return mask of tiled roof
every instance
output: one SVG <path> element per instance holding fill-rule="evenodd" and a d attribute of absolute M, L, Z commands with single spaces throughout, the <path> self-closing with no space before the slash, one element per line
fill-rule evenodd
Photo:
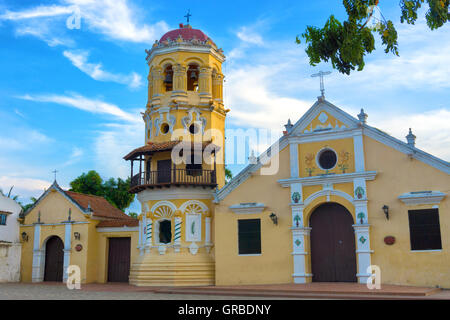
<path fill-rule="evenodd" d="M 180 144 L 184 144 L 189 145 L 189 142 L 171 141 L 167 141 L 169 142 L 155 143 L 149 142 L 147 145 L 137 148 L 132 151 L 123 158 L 126 160 L 130 160 L 138 156 L 146 154 L 151 154 L 157 152 L 169 151 L 173 149 L 176 145 Z M 211 141 L 200 143 L 203 151 L 207 146 L 211 145 Z M 191 148 L 196 149 L 200 147 L 198 143 L 191 142 Z M 218 150 L 220 148 L 213 144 L 214 150 Z"/>
<path fill-rule="evenodd" d="M 209 39 L 201 30 L 197 29 L 191 29 L 193 28 L 187 26 L 183 26 L 183 27 L 178 29 L 172 30 L 168 32 L 161 37 L 160 42 L 161 42 L 165 41 L 169 39 L 171 40 L 175 40 L 180 36 L 185 40 L 191 40 L 195 38 L 196 39 L 202 41 L 206 41 Z"/>
<path fill-rule="evenodd" d="M 1 211 L 0 209 L 0 214 L 8 214 L 6 215 L 12 214 L 12 212 L 6 211 Z"/>
<path fill-rule="evenodd" d="M 139 226 L 139 220 L 135 219 L 127 218 L 129 219 L 123 219 L 107 220 L 101 221 L 97 226 L 97 228 L 106 227 L 135 227 Z"/>
<path fill-rule="evenodd" d="M 67 196 L 68 196 L 79 205 L 86 210 L 90 204 L 90 206 L 93 212 L 93 216 L 106 218 L 119 219 L 130 219 L 130 217 L 120 210 L 111 204 L 104 198 L 99 196 L 84 194 L 79 193 L 71 191 L 64 191 Z"/>

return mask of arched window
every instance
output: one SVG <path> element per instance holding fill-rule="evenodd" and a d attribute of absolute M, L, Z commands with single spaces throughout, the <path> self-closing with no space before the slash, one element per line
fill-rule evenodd
<path fill-rule="evenodd" d="M 196 64 L 189 64 L 187 71 L 187 90 L 190 91 L 198 91 L 199 70 L 199 66 Z"/>
<path fill-rule="evenodd" d="M 173 89 L 173 72 L 172 65 L 169 65 L 165 67 L 164 72 L 164 84 L 166 92 L 172 91 Z"/>

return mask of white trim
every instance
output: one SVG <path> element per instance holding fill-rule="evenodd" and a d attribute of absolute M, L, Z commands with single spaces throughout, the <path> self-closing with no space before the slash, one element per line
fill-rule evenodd
<path fill-rule="evenodd" d="M 299 170 L 298 151 L 298 144 L 294 143 L 292 143 L 289 145 L 290 149 L 290 168 L 291 178 L 294 178 L 299 177 Z"/>
<path fill-rule="evenodd" d="M 250 256 L 260 256 L 263 254 L 261 253 L 259 254 L 239 254 L 237 255 L 243 257 Z"/>
<path fill-rule="evenodd" d="M 435 252 L 441 252 L 444 250 L 440 249 L 431 249 L 429 250 L 410 250 L 410 252 L 415 253 L 420 253 Z"/>
<path fill-rule="evenodd" d="M 355 131 L 353 137 L 354 151 L 355 171 L 358 172 L 364 172 L 365 170 L 365 165 L 364 148 L 362 130 L 357 130 L 359 131 Z"/>
<path fill-rule="evenodd" d="M 336 151 L 330 147 L 325 147 L 321 149 L 317 152 L 317 153 L 315 158 L 317 166 L 322 170 L 326 171 L 327 170 L 333 170 L 337 165 L 339 160 L 338 155 Z M 331 151 L 335 154 L 336 158 L 336 161 L 333 167 L 326 169 L 321 167 L 320 163 L 319 162 L 319 158 L 321 154 L 327 150 L 330 151 Z"/>
<path fill-rule="evenodd" d="M 64 222 L 60 222 L 62 223 L 47 223 L 49 224 L 44 223 L 40 223 L 39 225 L 44 226 L 62 226 L 68 224 Z M 88 224 L 91 222 L 76 222 L 74 221 L 70 223 L 74 225 L 77 224 Z M 27 225 L 20 225 L 23 227 L 31 227 L 37 225 L 35 224 L 31 224 Z M 92 219 L 95 220 L 99 220 L 101 221 L 106 219 Z"/>
<path fill-rule="evenodd" d="M 153 213 L 158 208 L 162 206 L 167 206 L 171 209 L 172 209 L 174 215 L 177 208 L 173 203 L 168 201 L 163 200 L 158 202 L 153 205 L 150 211 Z"/>
<path fill-rule="evenodd" d="M 203 214 L 209 211 L 209 209 L 207 205 L 200 201 L 196 200 L 190 200 L 185 202 L 179 207 L 179 209 L 183 214 L 189 204 L 190 205 L 193 204 L 200 206 L 201 209 Z"/>
<path fill-rule="evenodd" d="M 299 178 L 281 179 L 277 181 L 283 186 L 281 187 L 288 187 L 292 184 L 296 183 L 300 183 L 304 186 L 322 185 L 331 183 L 332 184 L 342 183 L 353 182 L 355 178 L 361 178 L 365 180 L 374 180 L 377 173 L 376 171 L 366 171 L 364 172 L 360 172 L 340 174 L 331 174 L 327 175 Z"/>
<path fill-rule="evenodd" d="M 157 200 L 164 199 L 168 200 L 185 199 L 202 199 L 200 200 L 209 199 L 213 199 L 213 191 L 209 190 L 189 188 L 172 188 L 163 191 L 159 190 L 149 190 L 147 189 L 139 192 L 137 196 L 139 201 L 142 203 L 153 200 Z"/>
<path fill-rule="evenodd" d="M 173 42 L 168 46 L 164 46 L 155 48 L 151 51 L 150 55 L 148 55 L 146 59 L 149 63 L 151 61 L 156 57 L 154 56 L 163 55 L 174 52 L 180 52 L 205 53 L 209 53 L 215 57 L 218 60 L 223 63 L 225 60 L 225 56 L 218 53 L 217 49 L 210 45 L 203 45 L 203 46 L 188 44 L 190 43 L 184 43 L 178 44 Z"/>
<path fill-rule="evenodd" d="M 258 214 L 262 212 L 266 207 L 263 203 L 242 203 L 230 206 L 229 205 L 229 209 L 233 211 L 234 213 L 239 214 Z"/>
<path fill-rule="evenodd" d="M 439 191 L 432 191 L 430 192 L 413 192 L 405 193 L 399 196 L 398 199 L 402 201 L 404 204 L 409 205 L 433 204 L 438 204 L 443 200 L 446 195 L 447 194 Z"/>
<path fill-rule="evenodd" d="M 102 228 L 97 228 L 97 232 L 109 233 L 120 232 L 139 232 L 139 227 L 101 227 Z"/>

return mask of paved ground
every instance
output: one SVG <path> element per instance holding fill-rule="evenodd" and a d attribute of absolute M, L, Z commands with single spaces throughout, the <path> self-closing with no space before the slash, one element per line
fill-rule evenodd
<path fill-rule="evenodd" d="M 247 297 L 225 296 L 200 295 L 194 294 L 160 294 L 130 286 L 116 285 L 82 285 L 82 290 L 68 290 L 65 285 L 57 284 L 11 284 L 13 283 L 3 284 L 0 283 L 0 300 L 93 300 L 239 300 L 243 299 L 250 300 L 273 299 L 271 298 Z"/>
<path fill-rule="evenodd" d="M 368 295 L 365 286 L 354 284 L 331 284 L 321 283 L 305 285 L 279 285 L 224 287 L 171 288 L 165 287 L 138 287 L 125 284 L 92 284 L 82 285 L 81 290 L 70 290 L 62 283 L 29 284 L 19 283 L 12 283 L 4 284 L 0 283 L 0 300 L 125 300 L 235 300 L 296 299 L 375 299 L 450 299 L 450 290 L 441 290 L 437 291 L 430 288 L 426 288 L 399 286 L 386 286 L 379 292 Z"/>

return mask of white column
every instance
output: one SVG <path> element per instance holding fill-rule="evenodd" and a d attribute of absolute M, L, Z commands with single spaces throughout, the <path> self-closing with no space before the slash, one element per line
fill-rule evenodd
<path fill-rule="evenodd" d="M 301 228 L 294 227 L 292 228 L 293 250 L 292 254 L 294 262 L 294 268 L 293 279 L 294 283 L 306 283 L 308 277 L 311 277 L 311 274 L 306 274 L 306 255 L 308 254 L 305 250 L 305 241 L 308 236 L 309 238 L 311 228 L 299 227 Z"/>
<path fill-rule="evenodd" d="M 211 218 L 209 217 L 205 217 L 205 247 L 207 252 L 209 253 L 212 245 L 211 240 Z"/>
<path fill-rule="evenodd" d="M 354 148 L 355 160 L 355 171 L 358 172 L 364 172 L 365 170 L 364 148 L 363 143 L 363 139 L 362 130 L 360 130 L 355 133 L 353 137 Z"/>
<path fill-rule="evenodd" d="M 32 272 L 32 282 L 39 282 L 43 281 L 43 271 L 42 269 L 44 261 L 43 260 L 43 250 L 40 250 L 40 237 L 41 225 L 39 224 L 35 224 L 34 227 L 33 253 Z"/>
<path fill-rule="evenodd" d="M 174 243 L 174 251 L 178 253 L 179 252 L 180 252 L 181 234 L 181 230 L 182 218 L 180 217 L 175 217 L 174 220 L 175 224 Z"/>
<path fill-rule="evenodd" d="M 370 225 L 368 224 L 355 224 L 353 226 L 355 231 L 355 235 L 357 244 L 357 250 L 356 250 L 358 262 L 358 270 L 357 275 L 359 283 L 367 283 L 367 279 L 372 274 L 367 273 L 367 269 L 371 264 L 371 253 L 373 252 L 370 248 L 370 235 L 369 231 Z"/>
<path fill-rule="evenodd" d="M 292 143 L 289 145 L 290 155 L 290 166 L 291 178 L 295 178 L 299 177 L 299 170 L 298 151 L 298 144 L 294 143 Z"/>
<path fill-rule="evenodd" d="M 138 248 L 141 256 L 144 252 L 144 230 L 145 226 L 143 222 L 143 218 L 144 220 L 143 216 L 142 219 L 139 220 L 139 233 L 138 244 Z"/>
<path fill-rule="evenodd" d="M 145 252 L 148 253 L 149 253 L 152 245 L 152 227 L 153 227 L 151 218 L 147 218 L 149 219 L 146 219 L 146 233 Z"/>
<path fill-rule="evenodd" d="M 67 279 L 68 275 L 67 271 L 70 264 L 71 246 L 72 225 L 72 224 L 73 223 L 69 222 L 65 224 L 65 230 L 64 251 L 64 266 L 63 279 L 64 283 Z"/>

